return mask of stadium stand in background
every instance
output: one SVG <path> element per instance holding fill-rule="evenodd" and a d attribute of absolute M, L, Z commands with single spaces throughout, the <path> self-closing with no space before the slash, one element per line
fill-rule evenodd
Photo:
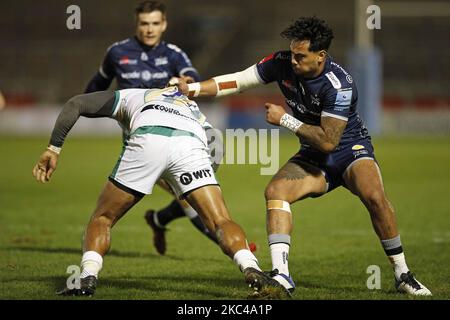
<path fill-rule="evenodd" d="M 1 65 L 0 86 L 6 99 L 6 108 L 0 111 L 0 134 L 46 134 L 54 121 L 62 102 L 67 98 L 83 91 L 83 86 L 100 63 L 98 57 L 103 56 L 105 47 L 121 37 L 126 38 L 133 30 L 128 16 L 124 19 L 122 12 L 129 12 L 134 3 L 112 0 L 105 6 L 106 2 L 78 1 L 82 14 L 82 29 L 73 31 L 66 29 L 66 2 L 55 2 L 42 11 L 40 2 L 29 1 L 1 3 L 0 35 L 4 40 L 0 56 Z M 450 3 L 446 1 L 383 0 L 375 2 L 381 9 L 381 30 L 370 31 L 374 47 L 380 52 L 382 69 L 381 95 L 380 134 L 385 135 L 402 133 L 409 134 L 450 134 L 450 98 L 448 89 L 450 85 L 450 51 L 446 49 L 450 22 Z M 355 16 L 360 0 L 332 2 L 323 0 L 311 1 L 279 0 L 275 5 L 268 0 L 228 1 L 212 2 L 205 0 L 189 0 L 178 2 L 167 0 L 171 27 L 165 36 L 168 40 L 178 44 L 184 49 L 205 78 L 239 69 L 258 61 L 262 52 L 270 53 L 288 45 L 279 35 L 285 24 L 299 16 L 316 14 L 328 21 L 333 28 L 339 40 L 334 42 L 331 54 L 336 61 L 349 64 L 349 47 L 356 47 L 357 24 Z M 212 121 L 222 128 L 241 127 L 265 127 L 263 101 L 282 102 L 275 86 L 269 86 L 259 90 L 214 102 L 225 107 L 203 108 Z M 114 123 L 86 124 L 81 120 L 73 134 L 84 134 L 118 132 Z M 16 17 L 22 17 L 25 6 L 29 12 L 40 12 L 40 15 L 28 15 L 19 24 Z M 359 4 L 363 7 L 372 2 L 364 0 Z M 261 117 L 245 117 L 259 112 Z M 368 13 L 360 12 L 360 16 L 368 17 Z"/>

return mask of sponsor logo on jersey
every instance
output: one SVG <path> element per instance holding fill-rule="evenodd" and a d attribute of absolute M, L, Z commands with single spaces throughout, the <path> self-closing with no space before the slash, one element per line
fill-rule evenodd
<path fill-rule="evenodd" d="M 144 81 L 148 81 L 152 79 L 152 74 L 147 70 L 145 70 L 141 72 L 141 77 Z"/>
<path fill-rule="evenodd" d="M 122 56 L 124 57 L 121 57 L 119 61 L 119 65 L 137 65 L 137 59 L 130 59 L 126 56 Z"/>
<path fill-rule="evenodd" d="M 176 110 L 176 109 L 165 106 L 155 104 L 151 104 L 144 107 L 141 112 L 148 110 L 156 110 L 173 114 L 181 116 L 185 116 L 181 114 L 180 111 Z"/>
<path fill-rule="evenodd" d="M 155 58 L 155 66 L 165 65 L 168 64 L 168 58 L 166 57 L 157 57 L 159 58 Z"/>
<path fill-rule="evenodd" d="M 366 148 L 362 145 L 354 145 L 352 148 L 352 150 L 360 150 Z"/>
<path fill-rule="evenodd" d="M 154 73 L 150 76 L 154 79 L 161 79 L 168 78 L 168 74 L 165 70 L 164 72 L 160 72 Z"/>
<path fill-rule="evenodd" d="M 291 54 L 289 53 L 287 53 L 279 52 L 275 57 L 276 60 L 287 60 L 291 58 Z"/>
<path fill-rule="evenodd" d="M 338 90 L 336 97 L 335 104 L 335 110 L 340 110 L 338 109 L 344 110 L 348 109 L 351 104 L 352 94 L 352 90 L 351 88 L 349 89 L 342 89 Z"/>
<path fill-rule="evenodd" d="M 142 61 L 147 61 L 148 59 L 148 57 L 146 53 L 144 52 L 142 52 L 141 55 L 141 57 L 140 57 Z"/>
<path fill-rule="evenodd" d="M 360 156 L 369 154 L 369 153 L 366 149 L 362 149 L 360 150 L 354 151 L 353 154 L 354 158 L 356 158 Z"/>
<path fill-rule="evenodd" d="M 212 174 L 210 169 L 202 169 L 200 170 L 194 171 L 189 173 L 189 172 L 184 173 L 180 175 L 180 182 L 184 185 L 189 185 L 193 180 L 197 180 L 205 178 L 212 177 Z"/>
<path fill-rule="evenodd" d="M 320 113 L 309 110 L 302 104 L 290 99 L 286 99 L 286 102 L 292 109 L 297 111 L 302 114 L 310 114 L 315 116 L 319 116 L 321 115 Z"/>
<path fill-rule="evenodd" d="M 338 64 L 332 61 L 331 64 L 332 65 L 339 69 L 341 71 L 346 75 L 346 79 L 349 84 L 353 83 L 353 79 L 351 75 L 343 68 Z"/>
<path fill-rule="evenodd" d="M 128 79 L 133 79 L 140 78 L 145 81 L 149 81 L 153 79 L 163 79 L 168 78 L 168 74 L 166 71 L 162 72 L 153 73 L 149 72 L 151 71 L 145 70 L 140 73 L 136 71 L 132 73 L 127 74 L 123 74 L 122 75 L 123 78 Z M 136 73 L 140 75 L 136 77 Z M 126 76 L 124 77 L 123 75 L 124 75 Z"/>
<path fill-rule="evenodd" d="M 349 84 L 353 83 L 353 79 L 351 75 L 347 75 L 346 78 L 346 79 Z"/>
<path fill-rule="evenodd" d="M 126 73 L 121 73 L 121 77 L 124 79 L 139 79 L 141 75 L 140 72 L 136 71 L 132 72 Z"/>
<path fill-rule="evenodd" d="M 331 71 L 325 74 L 325 75 L 329 80 L 335 89 L 340 89 L 342 87 L 341 83 L 334 73 Z"/>
<path fill-rule="evenodd" d="M 311 101 L 311 103 L 316 105 L 319 106 L 320 104 L 320 100 L 317 96 L 317 93 L 316 95 L 312 96 L 314 95 L 310 95 Z"/>

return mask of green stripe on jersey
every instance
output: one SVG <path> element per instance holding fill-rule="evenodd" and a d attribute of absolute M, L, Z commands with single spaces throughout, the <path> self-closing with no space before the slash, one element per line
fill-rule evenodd
<path fill-rule="evenodd" d="M 120 95 L 119 90 L 117 90 L 113 93 L 115 94 L 115 99 L 112 110 L 112 115 L 114 115 L 116 109 L 118 104 Z"/>

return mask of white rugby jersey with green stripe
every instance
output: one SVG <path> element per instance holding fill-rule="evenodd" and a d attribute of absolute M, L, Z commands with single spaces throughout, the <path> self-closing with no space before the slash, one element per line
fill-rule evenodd
<path fill-rule="evenodd" d="M 153 126 L 161 126 L 189 132 L 197 136 L 207 146 L 207 139 L 204 129 L 211 127 L 206 118 L 200 111 L 196 103 L 180 93 L 176 87 L 169 87 L 162 89 L 129 89 L 119 90 L 114 93 L 116 94 L 112 117 L 117 120 L 126 135 L 132 134 L 139 128 Z"/>

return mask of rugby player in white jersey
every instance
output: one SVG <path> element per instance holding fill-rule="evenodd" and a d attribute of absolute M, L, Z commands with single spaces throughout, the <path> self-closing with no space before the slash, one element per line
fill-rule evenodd
<path fill-rule="evenodd" d="M 221 190 L 216 180 L 207 151 L 207 140 L 203 125 L 205 118 L 195 103 L 180 93 L 176 87 L 162 89 L 130 89 L 115 91 L 103 91 L 75 96 L 66 103 L 57 120 L 47 149 L 43 152 L 33 170 L 33 174 L 37 181 L 44 183 L 49 181 L 56 168 L 62 146 L 67 135 L 80 116 L 91 117 L 104 117 L 116 119 L 124 132 L 125 138 L 123 151 L 98 200 L 96 208 L 87 226 L 84 239 L 80 281 L 81 287 L 72 289 L 66 287 L 57 294 L 64 295 L 93 295 L 97 286 L 97 278 L 103 264 L 103 256 L 109 251 L 111 229 L 121 217 L 147 194 L 151 194 L 154 184 L 161 178 L 168 182 L 175 194 L 180 198 L 186 199 L 199 214 L 206 225 L 217 237 L 222 251 L 232 259 L 244 274 L 245 281 L 256 291 L 272 287 L 282 293 L 284 288 L 266 274 L 262 272 L 255 257 L 248 247 L 244 231 L 231 219 L 223 199 Z"/>

